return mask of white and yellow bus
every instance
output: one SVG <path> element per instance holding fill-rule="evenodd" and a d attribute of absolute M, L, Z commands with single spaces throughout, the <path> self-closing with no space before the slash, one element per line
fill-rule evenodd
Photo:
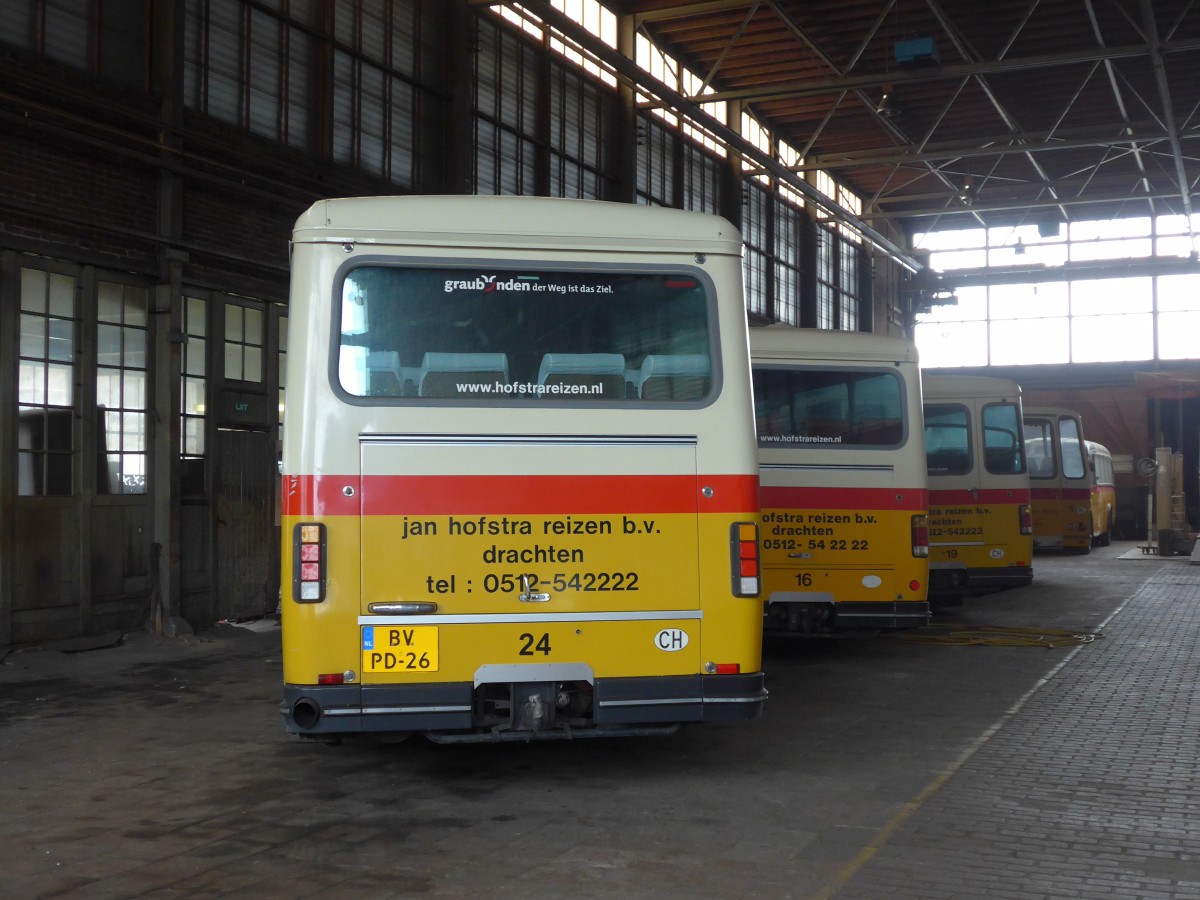
<path fill-rule="evenodd" d="M 1034 544 L 1036 550 L 1069 550 L 1087 553 L 1092 543 L 1091 492 L 1085 441 L 1081 417 L 1076 411 L 1057 407 L 1024 409 L 1024 427 L 1027 463 L 1030 478 Z"/>
<path fill-rule="evenodd" d="M 1113 464 L 1110 452 L 1107 447 L 1097 442 L 1086 440 L 1085 444 L 1088 460 L 1092 546 L 1107 546 L 1111 545 L 1116 514 L 1116 496 Z"/>
<path fill-rule="evenodd" d="M 422 733 L 444 742 L 659 733 L 692 723 L 757 717 L 764 701 L 757 536 L 757 479 L 739 235 L 728 221 L 714 216 L 612 203 L 534 197 L 345 198 L 317 203 L 298 220 L 294 232 L 283 468 L 283 718 L 287 732 L 306 738 Z"/>
<path fill-rule="evenodd" d="M 927 476 L 921 420 L 921 390 L 916 347 L 911 341 L 879 335 L 772 326 L 750 329 L 760 479 L 764 629 L 771 631 L 811 634 L 848 629 L 913 627 L 928 622 Z"/>
<path fill-rule="evenodd" d="M 1022 423 L 1021 386 L 1008 378 L 948 374 L 923 377 L 924 431 L 930 499 L 929 528 L 930 595 L 935 605 L 971 593 L 1027 585 L 1032 581 L 1032 516 Z"/>

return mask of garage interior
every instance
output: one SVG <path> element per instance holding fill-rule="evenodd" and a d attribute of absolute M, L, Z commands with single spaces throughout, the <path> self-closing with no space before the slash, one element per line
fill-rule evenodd
<path fill-rule="evenodd" d="M 188 630 L 273 613 L 278 602 L 278 430 L 287 395 L 279 364 L 286 352 L 288 239 L 295 217 L 319 197 L 404 193 L 524 193 L 663 205 L 720 213 L 742 228 L 750 320 L 913 336 L 923 315 L 954 302 L 956 289 L 1044 276 L 1018 259 L 976 270 L 937 271 L 919 235 L 957 228 L 1026 229 L 1063 236 L 1077 222 L 1182 216 L 1193 247 L 1200 73 L 1200 15 L 1186 2 L 1032 4 L 1003 0 L 991 4 L 638 0 L 576 3 L 392 0 L 369 5 L 331 0 L 139 0 L 118 5 L 21 0 L 0 9 L 0 154 L 0 331 L 8 364 L 0 377 L 0 645 L 19 645 L 144 627 Z M 1120 478 L 1136 512 L 1148 487 L 1133 465 L 1164 446 L 1182 454 L 1188 520 L 1196 527 L 1200 366 L 1194 358 L 1035 366 L 1000 372 L 1022 382 L 1027 403 L 1061 400 L 1083 408 L 1091 436 L 1128 463 Z M 1058 278 L 1200 275 L 1195 251 L 1067 265 Z M 1143 538 L 1146 516 L 1133 512 L 1118 536 Z"/>

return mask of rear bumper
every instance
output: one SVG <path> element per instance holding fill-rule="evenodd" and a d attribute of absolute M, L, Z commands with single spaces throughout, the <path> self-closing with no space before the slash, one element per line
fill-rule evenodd
<path fill-rule="evenodd" d="M 990 591 L 999 589 L 1026 586 L 1032 583 L 1033 577 L 1032 566 L 981 568 L 953 567 L 931 568 L 929 575 L 929 591 L 931 596 L 951 596 L 978 591 Z"/>
<path fill-rule="evenodd" d="M 773 593 L 764 608 L 764 628 L 766 632 L 783 633 L 822 633 L 836 630 L 912 628 L 927 624 L 930 618 L 930 604 L 924 601 L 833 601 L 828 594 L 807 595 L 802 592 Z"/>
<path fill-rule="evenodd" d="M 286 684 L 280 710 L 287 733 L 310 737 L 407 732 L 469 732 L 482 727 L 478 719 L 475 686 L 469 682 L 453 683 L 319 686 Z M 767 693 L 762 672 L 737 675 L 691 676 L 597 679 L 594 684 L 592 707 L 587 724 L 558 728 L 566 734 L 548 735 L 519 731 L 530 736 L 582 736 L 590 730 L 618 735 L 622 730 L 703 722 L 724 722 L 748 720 L 760 716 Z"/>

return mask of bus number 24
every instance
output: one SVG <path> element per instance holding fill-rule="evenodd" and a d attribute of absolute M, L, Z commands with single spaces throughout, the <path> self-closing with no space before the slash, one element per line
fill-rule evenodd
<path fill-rule="evenodd" d="M 551 652 L 551 648 L 548 633 L 544 633 L 536 639 L 532 633 L 522 633 L 518 638 L 523 642 L 518 655 L 525 656 L 532 656 L 536 653 L 549 656 Z"/>

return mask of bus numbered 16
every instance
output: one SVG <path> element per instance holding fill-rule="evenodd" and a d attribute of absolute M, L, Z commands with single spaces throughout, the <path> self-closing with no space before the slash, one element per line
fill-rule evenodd
<path fill-rule="evenodd" d="M 921 420 L 921 387 L 915 344 L 904 339 L 870 334 L 771 326 L 749 329 L 760 470 L 764 628 L 769 631 L 810 634 L 849 629 L 917 627 L 928 622 L 927 474 Z"/>
<path fill-rule="evenodd" d="M 1076 411 L 1057 407 L 1028 408 L 1024 412 L 1024 428 L 1031 489 L 1034 547 L 1039 550 L 1061 550 L 1088 553 L 1092 544 L 1092 503 L 1088 461 L 1081 417 Z"/>
<path fill-rule="evenodd" d="M 936 605 L 957 602 L 965 594 L 1026 585 L 1032 581 L 1032 513 L 1022 425 L 1021 388 L 1014 380 L 996 377 L 944 374 L 923 377 L 925 438 L 930 492 L 930 595 Z"/>
<path fill-rule="evenodd" d="M 685 723 L 750 719 L 760 714 L 766 694 L 761 666 L 757 486 L 739 235 L 728 221 L 714 216 L 614 203 L 526 197 L 345 198 L 316 203 L 295 226 L 283 462 L 283 718 L 287 732 L 306 739 L 423 734 L 441 743 L 666 733 Z"/>

